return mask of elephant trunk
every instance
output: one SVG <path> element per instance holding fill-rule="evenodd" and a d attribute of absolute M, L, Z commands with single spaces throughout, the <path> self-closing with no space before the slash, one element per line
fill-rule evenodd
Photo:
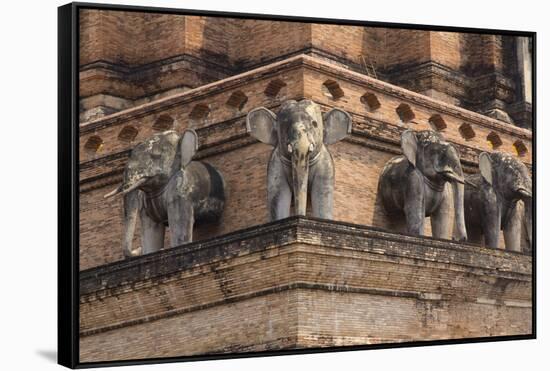
<path fill-rule="evenodd" d="M 123 247 L 123 252 L 125 257 L 129 257 L 141 255 L 141 247 L 134 249 L 132 247 L 133 239 L 138 215 L 139 205 L 139 197 L 137 189 L 135 189 L 132 191 L 124 194 L 124 224 Z"/>
<path fill-rule="evenodd" d="M 293 190 L 295 211 L 295 215 L 306 215 L 307 195 L 308 178 L 309 172 L 309 167 L 307 157 L 304 161 L 298 161 L 297 163 L 293 163 L 292 169 L 293 185 Z"/>
<path fill-rule="evenodd" d="M 295 215 L 306 215 L 307 197 L 309 170 L 309 155 L 312 147 L 307 140 L 299 140 L 296 144 L 292 146 L 292 183 L 295 211 Z"/>
<path fill-rule="evenodd" d="M 464 188 L 465 180 L 460 161 L 460 156 L 456 149 L 451 145 L 447 145 L 446 149 L 435 164 L 435 169 L 439 175 L 452 184 L 453 195 L 454 201 L 455 231 L 453 239 L 460 241 L 467 241 L 467 233 L 465 224 L 464 209 Z"/>
<path fill-rule="evenodd" d="M 455 216 L 456 236 L 453 238 L 459 241 L 467 241 L 467 233 L 465 224 L 464 209 L 464 182 L 452 182 L 453 189 L 454 205 Z"/>

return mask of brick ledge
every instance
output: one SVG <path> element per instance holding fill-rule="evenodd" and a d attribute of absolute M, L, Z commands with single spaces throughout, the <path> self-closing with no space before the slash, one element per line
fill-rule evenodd
<path fill-rule="evenodd" d="M 196 266 L 268 250 L 272 247 L 279 247 L 295 243 L 311 244 L 345 250 L 357 250 L 370 253 L 401 257 L 462 266 L 522 276 L 530 278 L 531 273 L 532 257 L 526 254 L 482 247 L 478 245 L 426 237 L 419 237 L 390 232 L 379 228 L 343 222 L 318 219 L 307 217 L 295 216 L 286 219 L 247 228 L 214 238 L 194 242 L 173 248 L 164 249 L 158 252 L 105 265 L 88 269 L 80 272 L 80 294 L 84 295 L 95 292 L 167 275 Z M 373 240 L 382 241 L 384 248 L 373 247 Z M 399 247 L 404 244 L 408 248 L 406 251 Z"/>

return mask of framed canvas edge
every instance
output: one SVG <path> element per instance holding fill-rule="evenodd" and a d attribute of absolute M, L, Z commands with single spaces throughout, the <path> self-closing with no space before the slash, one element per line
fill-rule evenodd
<path fill-rule="evenodd" d="M 72 2 L 58 8 L 58 214 L 58 312 L 57 323 L 58 363 L 69 368 L 87 368 L 214 360 L 363 350 L 459 344 L 469 344 L 517 340 L 531 340 L 537 338 L 537 297 L 536 293 L 537 251 L 536 195 L 537 187 L 537 142 L 536 129 L 537 125 L 536 64 L 537 32 L 528 31 L 383 22 L 292 16 L 216 11 L 77 2 Z M 532 279 L 532 334 L 406 342 L 320 348 L 315 348 L 205 355 L 90 362 L 80 363 L 79 358 L 79 193 L 78 181 L 79 161 L 78 155 L 79 135 L 78 94 L 79 90 L 79 12 L 83 9 L 112 10 L 251 19 L 332 24 L 467 33 L 494 34 L 528 37 L 532 38 L 532 95 L 533 99 L 532 112 L 532 164 L 534 204 L 532 210 L 533 216 Z"/>
<path fill-rule="evenodd" d="M 78 221 L 78 102 L 78 71 L 77 67 L 78 49 L 77 7 L 73 4 L 68 4 L 58 8 L 58 163 L 58 322 L 58 332 L 57 336 L 58 350 L 58 363 L 71 368 L 77 367 L 79 361 L 78 356 L 79 352 L 78 331 L 78 256 L 79 252 L 78 245 L 79 234 Z"/>

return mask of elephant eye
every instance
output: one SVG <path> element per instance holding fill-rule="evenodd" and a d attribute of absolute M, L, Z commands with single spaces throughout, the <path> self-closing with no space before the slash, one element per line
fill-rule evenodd
<path fill-rule="evenodd" d="M 317 122 L 316 121 L 312 121 L 312 123 L 313 127 L 317 128 Z"/>

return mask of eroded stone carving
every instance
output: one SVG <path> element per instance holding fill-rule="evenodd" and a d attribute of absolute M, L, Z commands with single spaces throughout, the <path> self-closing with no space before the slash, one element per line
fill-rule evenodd
<path fill-rule="evenodd" d="M 271 220 L 278 220 L 289 216 L 292 197 L 294 198 L 295 215 L 305 215 L 308 193 L 311 198 L 312 216 L 332 220 L 334 177 L 334 164 L 326 145 L 334 143 L 346 137 L 351 131 L 352 120 L 348 113 L 336 108 L 322 115 L 318 105 L 309 100 L 296 101 L 290 100 L 282 104 L 280 111 L 276 114 L 264 107 L 253 109 L 247 116 L 247 132 L 260 141 L 274 147 L 269 163 L 267 179 L 268 205 Z"/>
<path fill-rule="evenodd" d="M 488 153 L 484 152 L 479 155 L 479 165 L 480 173 L 468 176 L 468 180 L 471 185 L 467 184 L 465 192 L 465 210 L 469 241 L 474 242 L 480 242 L 483 235 L 485 246 L 498 248 L 499 230 L 503 231 L 506 249 L 514 251 L 521 251 L 522 235 L 530 246 L 532 240 L 532 181 L 528 169 L 522 162 L 510 155 L 499 152 Z"/>
<path fill-rule="evenodd" d="M 380 176 L 378 190 L 381 200 L 386 211 L 391 216 L 405 215 L 408 233 L 418 235 L 424 235 L 424 221 L 426 216 L 430 216 L 433 236 L 439 238 L 451 238 L 462 241 L 466 240 L 467 236 L 464 219 L 464 178 L 458 151 L 451 144 L 446 142 L 438 132 L 428 130 L 415 132 L 411 130 L 407 130 L 402 133 L 401 144 L 403 155 L 391 159 L 385 166 Z M 453 234 L 453 225 L 455 230 Z"/>
<path fill-rule="evenodd" d="M 123 251 L 126 257 L 146 254 L 160 250 L 164 243 L 165 227 L 169 225 L 171 247 L 192 241 L 193 226 L 195 221 L 204 220 L 209 221 L 218 219 L 221 215 L 225 201 L 223 177 L 212 165 L 197 161 L 191 161 L 198 147 L 198 137 L 194 130 L 186 130 L 181 137 L 173 129 L 155 135 L 136 146 L 132 151 L 125 169 L 122 184 L 104 197 L 123 196 L 124 214 Z M 141 223 L 141 247 L 133 249 L 132 244 L 138 213 Z"/>

